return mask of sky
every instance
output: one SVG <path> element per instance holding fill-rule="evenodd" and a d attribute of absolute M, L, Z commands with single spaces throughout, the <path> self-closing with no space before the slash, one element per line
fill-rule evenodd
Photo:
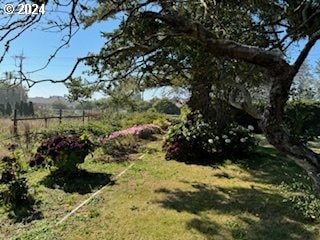
<path fill-rule="evenodd" d="M 31 75 L 33 80 L 50 79 L 58 80 L 63 79 L 69 74 L 78 57 L 86 56 L 88 52 L 99 52 L 105 41 L 101 36 L 101 31 L 111 31 L 117 27 L 120 21 L 116 19 L 107 22 L 96 24 L 86 29 L 81 28 L 73 38 L 69 46 L 59 51 L 58 55 L 53 60 L 47 68 Z M 23 54 L 25 58 L 23 61 L 23 66 L 24 72 L 32 71 L 43 67 L 46 63 L 49 57 L 55 50 L 59 46 L 62 34 L 53 33 L 47 33 L 40 31 L 28 31 L 20 38 L 15 41 L 10 48 L 10 50 L 5 59 L 0 65 L 0 75 L 4 72 L 18 70 L 17 66 L 18 60 L 14 57 Z M 63 96 L 68 93 L 67 88 L 61 83 L 54 83 L 46 82 L 34 85 L 28 92 L 28 97 L 38 97 Z M 147 91 L 143 94 L 146 100 L 150 99 L 154 97 L 165 96 L 168 89 L 164 88 L 159 89 L 154 89 Z M 74 76 L 80 76 L 85 67 L 80 65 Z M 92 97 L 99 98 L 103 96 L 99 94 L 96 94 Z"/>
<path fill-rule="evenodd" d="M 66 77 L 76 61 L 78 57 L 86 56 L 88 52 L 98 52 L 104 43 L 104 39 L 100 37 L 102 31 L 111 31 L 118 26 L 119 20 L 116 19 L 94 25 L 86 29 L 81 29 L 73 38 L 69 47 L 62 49 L 48 67 L 42 71 L 32 74 L 32 79 L 37 80 L 50 78 L 51 79 L 62 79 Z M 22 52 L 26 58 L 23 63 L 23 67 L 25 72 L 31 71 L 42 67 L 46 62 L 49 57 L 59 45 L 61 37 L 61 34 L 57 33 L 47 33 L 36 30 L 25 32 L 23 36 L 19 38 L 12 44 L 11 49 L 4 60 L 0 65 L 0 76 L 3 72 L 17 70 L 15 56 L 20 55 Z M 34 86 L 29 90 L 28 97 L 34 97 L 39 96 L 46 97 L 55 95 L 60 96 L 67 94 L 67 89 L 63 84 L 41 83 Z M 320 43 L 318 43 L 309 54 L 308 61 L 312 66 L 318 60 L 320 60 Z M 153 97 L 165 94 L 168 89 L 160 89 L 156 90 L 148 91 L 144 94 L 144 99 L 149 99 Z M 298 46 L 296 46 L 290 53 L 291 57 L 290 60 L 292 61 L 296 58 Z M 75 74 L 74 76 L 81 75 L 81 71 L 85 69 L 81 67 Z M 95 95 L 96 98 L 101 96 L 99 95 Z"/>
<path fill-rule="evenodd" d="M 32 79 L 36 80 L 45 79 L 56 79 L 54 80 L 64 79 L 69 73 L 76 61 L 78 57 L 86 56 L 88 52 L 98 52 L 103 45 L 104 39 L 100 37 L 100 31 L 110 31 L 118 25 L 118 21 L 114 20 L 102 24 L 98 24 L 87 29 L 80 29 L 70 43 L 69 47 L 62 49 L 47 68 L 31 75 Z M 14 41 L 4 61 L 0 65 L 0 73 L 6 71 L 17 70 L 15 56 L 22 54 L 26 57 L 23 62 L 23 66 L 24 72 L 32 71 L 43 67 L 46 63 L 49 57 L 61 43 L 62 33 L 48 33 L 37 30 L 25 32 L 23 36 Z M 62 84 L 47 83 L 39 83 L 32 87 L 29 92 L 29 97 L 42 96 L 46 97 L 48 96 L 57 95 L 62 96 L 67 93 L 66 87 Z M 80 75 L 83 68 L 80 67 L 78 71 L 75 72 L 75 76 Z"/>

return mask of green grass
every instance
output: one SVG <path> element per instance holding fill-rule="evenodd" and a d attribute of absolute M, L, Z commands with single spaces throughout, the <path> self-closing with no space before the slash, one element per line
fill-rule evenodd
<path fill-rule="evenodd" d="M 19 209 L 16 213 L 12 212 L 8 212 L 4 206 L 0 206 L 0 239 L 15 239 L 22 234 L 21 239 L 52 239 L 50 235 L 42 237 L 42 234 L 48 233 L 53 229 L 49 228 L 59 220 L 76 206 L 86 199 L 94 192 L 111 181 L 111 173 L 116 174 L 126 167 L 129 163 L 113 164 L 100 164 L 89 161 L 80 166 L 81 170 L 78 175 L 70 179 L 66 179 L 62 176 L 51 173 L 49 169 L 41 169 L 35 170 L 29 169 L 22 176 L 27 178 L 30 190 L 36 200 L 34 211 L 25 218 L 21 219 L 23 209 Z M 37 238 L 31 234 L 38 231 L 41 232 L 41 237 Z"/>
<path fill-rule="evenodd" d="M 300 168 L 288 161 L 274 149 L 269 147 L 260 147 L 257 153 L 249 159 L 236 162 L 226 161 L 221 165 L 206 166 L 190 165 L 173 161 L 164 161 L 164 155 L 161 151 L 161 141 L 145 142 L 143 152 L 130 157 L 131 161 L 136 158 L 135 165 L 112 185 L 108 187 L 99 195 L 59 226 L 55 225 L 61 218 L 106 183 L 114 176 L 128 166 L 131 162 L 125 162 L 116 164 L 95 162 L 90 159 L 80 167 L 85 170 L 80 177 L 65 184 L 52 176 L 48 170 L 31 171 L 26 174 L 38 202 L 36 209 L 42 215 L 29 223 L 15 222 L 5 214 L 1 214 L 0 221 L 0 239 L 83 239 L 87 240 L 104 239 L 116 240 L 145 239 L 151 240 L 166 239 L 188 240 L 199 239 L 312 239 L 320 239 L 320 225 L 318 221 L 312 221 L 305 219 L 301 213 L 295 209 L 292 203 L 286 201 L 287 197 L 286 193 L 282 192 L 280 186 L 283 182 L 290 184 L 299 176 L 303 175 Z"/>

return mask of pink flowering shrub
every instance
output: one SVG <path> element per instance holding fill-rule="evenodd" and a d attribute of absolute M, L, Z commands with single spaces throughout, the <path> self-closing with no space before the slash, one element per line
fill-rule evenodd
<path fill-rule="evenodd" d="M 161 132 L 161 130 L 159 126 L 152 124 L 146 124 L 144 125 L 137 125 L 127 129 L 119 131 L 114 132 L 107 137 L 106 140 L 111 140 L 116 139 L 122 136 L 133 135 L 137 136 L 140 138 L 146 139 L 151 137 L 153 134 L 157 134 Z"/>
<path fill-rule="evenodd" d="M 138 138 L 147 139 L 151 138 L 155 134 L 161 133 L 161 130 L 159 126 L 152 124 L 146 124 L 142 125 L 137 125 L 127 129 L 114 132 L 100 140 L 104 153 L 114 158 L 119 159 L 124 159 L 128 157 L 128 154 L 137 152 L 139 144 L 138 142 Z"/>
<path fill-rule="evenodd" d="M 138 152 L 138 147 L 139 147 L 137 139 L 137 136 L 133 135 L 128 135 L 124 136 L 118 136 L 117 138 L 105 140 L 102 146 L 102 149 L 104 153 L 104 155 L 108 155 L 112 159 L 118 161 L 119 159 L 124 160 L 128 159 L 129 154 L 136 153 Z"/>

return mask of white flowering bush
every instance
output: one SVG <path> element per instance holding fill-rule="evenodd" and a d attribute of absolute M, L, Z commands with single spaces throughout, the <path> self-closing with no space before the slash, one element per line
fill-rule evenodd
<path fill-rule="evenodd" d="M 198 162 L 202 160 L 207 158 L 209 153 L 205 148 L 204 142 L 208 141 L 211 136 L 214 129 L 211 125 L 203 120 L 202 115 L 197 112 L 186 115 L 186 120 L 176 124 L 169 129 L 163 148 L 166 152 L 166 159 L 174 159 L 179 161 L 188 162 Z"/>
<path fill-rule="evenodd" d="M 246 128 L 235 123 L 232 124 L 221 131 L 220 129 L 219 134 L 217 130 L 206 143 L 202 143 L 205 145 L 205 149 L 209 152 L 213 153 L 217 153 L 224 157 L 230 157 L 237 158 L 242 157 L 247 155 L 255 149 L 257 142 L 253 135 L 254 127 L 250 125 Z"/>
<path fill-rule="evenodd" d="M 165 142 L 163 148 L 166 152 L 166 159 L 173 159 L 186 162 L 200 162 L 220 158 L 240 158 L 246 156 L 255 149 L 256 144 L 256 140 L 253 135 L 254 130 L 253 126 L 244 127 L 234 123 L 223 129 L 219 129 L 216 123 L 213 122 L 209 123 L 204 121 L 201 114 L 197 113 L 190 113 L 186 118 L 186 120 L 170 128 Z"/>

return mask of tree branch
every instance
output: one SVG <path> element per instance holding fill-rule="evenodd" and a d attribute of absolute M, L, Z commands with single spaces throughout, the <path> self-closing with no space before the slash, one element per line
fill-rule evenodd
<path fill-rule="evenodd" d="M 301 66 L 307 57 L 310 51 L 315 44 L 320 38 L 320 29 L 312 35 L 306 44 L 303 49 L 300 53 L 295 62 L 293 65 L 293 70 L 294 70 L 292 74 L 295 76 L 299 70 Z"/>
<path fill-rule="evenodd" d="M 262 116 L 256 108 L 252 103 L 252 99 L 250 93 L 244 86 L 240 84 L 237 84 L 235 85 L 236 89 L 231 92 L 228 99 L 228 103 L 232 106 L 236 108 L 244 111 L 254 118 L 258 120 L 262 120 Z M 236 101 L 236 99 L 239 94 L 239 93 L 235 91 L 236 90 L 240 91 L 240 93 L 242 97 L 242 101 Z"/>
<path fill-rule="evenodd" d="M 190 20 L 174 12 L 170 12 L 170 14 L 163 14 L 151 11 L 147 11 L 141 14 L 145 15 L 143 16 L 153 19 L 157 19 L 162 21 L 174 28 L 177 33 L 184 33 L 184 36 L 188 38 L 192 38 L 200 42 L 207 47 L 208 51 L 214 56 L 218 56 L 227 57 L 234 59 L 242 60 L 246 62 L 261 66 L 267 69 L 272 73 L 277 74 L 283 70 L 283 68 L 290 69 L 290 65 L 278 55 L 271 51 L 268 51 L 258 47 L 242 44 L 238 42 L 230 40 L 215 39 L 211 32 L 206 29 L 200 24 L 196 22 Z"/>

